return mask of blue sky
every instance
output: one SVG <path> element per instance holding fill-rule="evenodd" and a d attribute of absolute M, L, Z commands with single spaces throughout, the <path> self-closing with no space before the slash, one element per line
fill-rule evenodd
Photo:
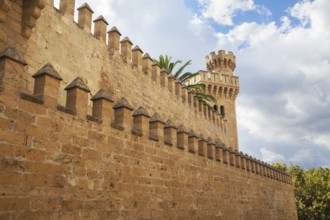
<path fill-rule="evenodd" d="M 281 22 L 281 17 L 288 14 L 289 8 L 293 7 L 298 1 L 296 0 L 255 0 L 254 3 L 262 7 L 266 10 L 268 9 L 269 14 L 265 15 L 266 14 L 261 14 L 255 11 L 251 11 L 239 12 L 233 18 L 235 24 L 239 24 L 245 22 L 252 22 L 265 23 L 270 21 L 274 21 L 278 24 L 282 23 Z M 184 0 L 186 6 L 190 8 L 195 14 L 201 15 L 202 13 L 200 4 L 198 0 Z M 230 30 L 231 26 L 223 25 L 217 23 L 213 21 L 209 21 L 216 31 L 223 32 Z M 295 19 L 293 22 L 296 23 Z"/>
<path fill-rule="evenodd" d="M 161 54 L 169 54 L 175 59 L 180 59 L 184 61 L 192 59 L 192 64 L 188 70 L 195 71 L 205 68 L 204 57 L 212 51 L 216 51 L 221 49 L 233 51 L 236 56 L 237 66 L 234 74 L 240 77 L 241 90 L 237 100 L 237 112 L 240 149 L 258 158 L 270 163 L 275 162 L 291 162 L 307 167 L 330 166 L 330 19 L 330 0 L 324 0 L 168 0 L 164 1 L 158 0 L 86 0 L 94 11 L 94 18 L 102 14 L 110 24 L 108 28 L 116 26 L 124 37 L 129 36 L 133 43 L 138 45 L 152 56 L 157 57 Z M 77 8 L 86 1 L 77 0 Z M 60 1 L 55 0 L 55 7 Z"/>

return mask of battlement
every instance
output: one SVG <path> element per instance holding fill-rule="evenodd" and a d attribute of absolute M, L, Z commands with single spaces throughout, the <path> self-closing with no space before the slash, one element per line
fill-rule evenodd
<path fill-rule="evenodd" d="M 201 71 L 198 77 L 207 84 L 207 92 L 216 91 L 222 95 L 219 104 L 228 105 L 226 117 L 215 108 L 199 98 L 154 63 L 150 55 L 146 53 L 128 37 L 122 37 L 117 27 L 108 28 L 108 21 L 100 14 L 93 20 L 93 10 L 87 3 L 78 7 L 78 21 L 74 22 L 75 0 L 61 0 L 59 9 L 55 8 L 53 0 L 23 1 L 0 1 L 0 179 L 1 202 L 0 218 L 35 219 L 190 219 L 196 218 L 255 219 L 265 216 L 275 219 L 295 219 L 296 215 L 291 176 L 238 150 L 236 130 L 235 95 L 239 86 L 238 78 L 232 75 L 233 61 L 229 71 Z"/>
<path fill-rule="evenodd" d="M 207 136 L 201 133 L 197 136 L 193 129 L 187 129 L 183 124 L 175 125 L 171 119 L 163 120 L 158 112 L 151 113 L 141 105 L 135 108 L 126 98 L 122 97 L 115 101 L 110 93 L 105 89 L 101 88 L 97 93 L 92 96 L 91 100 L 93 104 L 91 116 L 88 113 L 88 96 L 91 91 L 84 81 L 78 76 L 73 79 L 65 88 L 67 92 L 66 102 L 65 106 L 59 105 L 57 101 L 60 85 L 62 78 L 56 69 L 49 63 L 45 65 L 32 76 L 34 79 L 34 91 L 30 94 L 23 91 L 21 86 L 22 74 L 24 74 L 24 67 L 27 65 L 21 55 L 17 52 L 15 48 L 8 48 L 0 53 L 0 71 L 2 75 L 0 83 L 2 89 L 0 95 L 0 102 L 5 105 L 5 114 L 10 111 L 18 107 L 28 115 L 38 119 L 25 126 L 42 128 L 43 124 L 38 123 L 40 118 L 44 118 L 50 115 L 54 115 L 54 120 L 60 120 L 60 118 L 64 118 L 69 121 L 79 120 L 83 129 L 89 132 L 91 126 L 99 126 L 98 130 L 103 131 L 107 130 L 111 134 L 111 129 L 117 130 L 118 137 L 120 132 L 141 138 L 141 143 L 146 143 L 149 141 L 157 142 L 161 145 L 166 145 L 197 156 L 205 157 L 221 166 L 231 166 L 237 169 L 241 172 L 248 172 L 288 184 L 292 184 L 289 174 L 282 171 L 250 156 L 226 146 L 221 140 L 214 137 L 202 138 Z M 210 115 L 214 121 L 216 116 L 209 112 L 205 114 Z M 107 136 L 107 132 L 103 132 L 102 136 Z M 52 131 L 54 127 L 47 127 Z M 82 134 L 75 134 L 78 136 L 85 136 Z M 36 133 L 30 134 L 33 137 Z M 27 130 L 18 130 L 22 132 Z M 69 133 L 69 130 L 63 130 Z"/>
<path fill-rule="evenodd" d="M 233 72 L 235 70 L 236 66 L 236 58 L 232 52 L 230 51 L 229 50 L 227 54 L 224 50 L 219 50 L 218 53 L 212 52 L 207 56 L 206 55 L 205 60 L 206 66 L 208 71 L 223 72 L 228 72 L 229 74 Z"/>
<path fill-rule="evenodd" d="M 172 117 L 174 122 L 179 124 L 186 120 L 193 129 L 200 127 L 192 120 L 197 118 L 198 124 L 205 124 L 200 132 L 204 132 L 208 135 L 212 135 L 212 130 L 216 130 L 216 136 L 212 137 L 225 140 L 224 125 L 224 118 L 207 103 L 198 99 L 193 92 L 189 92 L 186 87 L 155 65 L 152 59 L 148 53 L 144 53 L 138 45 L 133 46 L 132 40 L 128 36 L 122 37 L 117 27 L 108 28 L 108 23 L 102 15 L 92 21 L 94 10 L 86 3 L 78 7 L 78 24 L 73 19 L 75 1 L 68 1 L 62 0 L 58 11 L 49 1 L 44 7 L 45 13 L 53 13 L 55 20 L 37 22 L 33 29 L 35 33 L 28 36 L 23 33 L 20 28 L 6 35 L 7 42 L 0 42 L 0 47 L 17 45 L 17 50 L 21 53 L 26 55 L 29 70 L 24 80 L 23 90 L 29 92 L 33 91 L 33 84 L 28 76 L 38 71 L 40 67 L 49 62 L 54 56 L 51 51 L 57 51 L 59 45 L 68 48 L 57 54 L 52 64 L 62 73 L 63 81 L 69 84 L 73 72 L 81 72 L 81 77 L 88 85 L 92 94 L 96 93 L 101 86 L 107 89 L 117 98 L 123 96 L 134 97 L 133 105 L 138 105 L 142 102 L 147 107 L 154 109 L 161 109 L 160 114 L 164 117 Z M 56 38 L 49 39 L 47 47 L 51 49 L 45 51 L 45 56 L 37 60 L 31 55 L 35 50 L 44 51 L 40 46 L 41 33 L 37 29 L 48 29 L 42 25 L 52 22 L 55 26 L 53 30 L 45 30 L 46 33 L 56 32 Z M 62 85 L 59 94 L 59 103 L 64 105 L 66 94 Z M 22 43 L 10 42 L 18 31 L 22 36 Z M 25 44 L 27 38 L 31 38 L 34 45 L 30 44 L 26 47 L 20 48 L 20 44 Z M 92 106 L 89 101 L 87 111 L 92 112 Z M 140 91 L 144 92 L 147 96 L 136 96 Z M 67 55 L 62 53 L 74 50 L 74 54 Z M 181 116 L 177 115 L 175 110 L 181 109 Z M 92 24 L 94 22 L 94 33 L 91 34 Z M 13 11 L 9 10 L 8 14 L 9 18 Z M 3 25 L 7 26 L 7 21 L 3 21 Z M 84 47 L 78 42 L 85 42 Z M 95 78 L 95 73 L 102 74 Z M 163 97 L 162 102 L 156 97 Z M 121 83 L 125 81 L 125 89 Z M 47 16 L 38 19 L 47 19 Z M 145 82 L 142 85 L 136 82 Z M 169 112 L 168 105 L 172 108 Z M 121 69 L 115 69 L 119 65 Z"/>

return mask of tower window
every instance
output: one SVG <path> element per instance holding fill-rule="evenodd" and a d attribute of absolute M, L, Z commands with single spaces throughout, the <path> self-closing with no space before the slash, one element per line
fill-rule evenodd
<path fill-rule="evenodd" d="M 223 117 L 225 117 L 225 108 L 222 104 L 222 106 L 220 106 L 220 112 Z"/>
<path fill-rule="evenodd" d="M 218 107 L 219 106 L 215 105 L 213 106 L 215 111 L 218 112 Z"/>

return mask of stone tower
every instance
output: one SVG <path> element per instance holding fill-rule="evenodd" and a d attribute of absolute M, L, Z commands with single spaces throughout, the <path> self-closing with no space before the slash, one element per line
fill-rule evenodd
<path fill-rule="evenodd" d="M 236 60 L 234 54 L 230 50 L 227 54 L 224 50 L 219 50 L 218 53 L 212 52 L 207 56 L 205 58 L 206 65 L 207 71 L 199 71 L 199 75 L 191 79 L 188 84 L 198 83 L 202 83 L 206 85 L 206 93 L 211 95 L 216 98 L 216 103 L 211 103 L 214 105 L 214 109 L 220 114 L 221 114 L 224 119 L 225 124 L 224 128 L 225 132 L 225 136 L 222 141 L 224 142 L 227 147 L 231 147 L 235 149 L 239 150 L 238 143 L 237 125 L 236 118 L 236 98 L 239 92 L 239 81 L 238 77 L 233 75 L 236 65 Z"/>

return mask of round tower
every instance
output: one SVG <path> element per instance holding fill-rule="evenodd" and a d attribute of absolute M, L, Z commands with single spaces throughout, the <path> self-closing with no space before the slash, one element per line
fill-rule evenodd
<path fill-rule="evenodd" d="M 227 55 L 226 52 L 224 50 L 219 50 L 218 53 L 212 52 L 207 56 L 205 57 L 206 67 L 208 71 L 215 72 L 230 73 L 232 74 L 236 67 L 236 59 L 233 53 L 230 51 L 228 51 Z"/>
<path fill-rule="evenodd" d="M 236 59 L 233 53 L 229 51 L 227 54 L 224 50 L 220 50 L 216 53 L 212 51 L 205 59 L 207 71 L 199 71 L 199 74 L 189 80 L 188 84 L 202 83 L 206 85 L 206 93 L 211 95 L 216 98 L 216 103 L 208 103 L 214 105 L 214 109 L 222 116 L 222 121 L 224 125 L 223 133 L 221 135 L 223 139 L 222 142 L 228 147 L 239 150 L 238 141 L 237 127 L 236 116 L 236 98 L 239 92 L 239 78 L 233 74 L 236 67 Z"/>
<path fill-rule="evenodd" d="M 224 141 L 227 146 L 239 150 L 238 141 L 237 127 L 236 112 L 236 98 L 239 92 L 239 81 L 237 76 L 234 76 L 234 71 L 236 67 L 236 58 L 233 53 L 234 52 L 228 51 L 227 54 L 224 50 L 220 50 L 216 53 L 212 51 L 205 59 L 208 77 L 202 83 L 206 84 L 206 92 L 216 98 L 216 102 L 214 107 L 222 116 L 224 120 L 225 126 L 225 139 Z"/>

